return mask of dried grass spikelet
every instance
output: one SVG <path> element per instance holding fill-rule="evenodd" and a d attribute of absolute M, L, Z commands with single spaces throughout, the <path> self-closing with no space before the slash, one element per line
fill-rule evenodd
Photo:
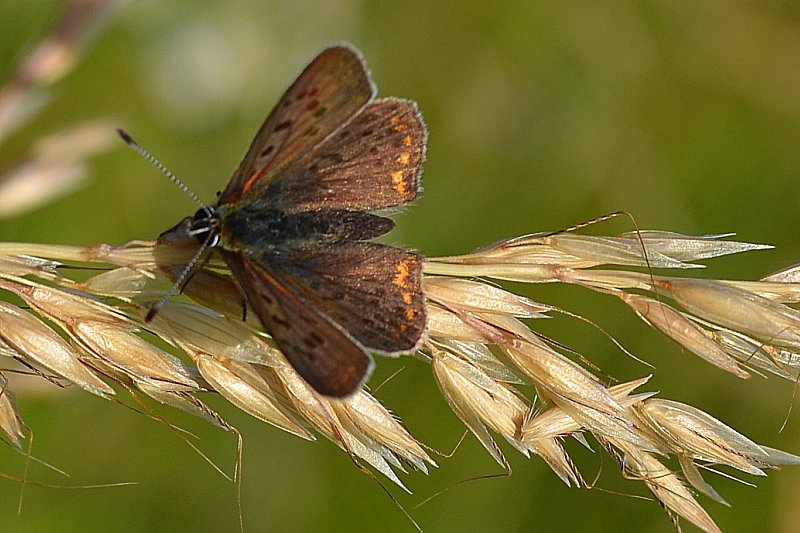
<path fill-rule="evenodd" d="M 22 425 L 22 422 L 16 407 L 16 400 L 8 389 L 8 381 L 4 374 L 0 373 L 0 429 L 10 438 L 12 442 L 17 448 L 21 448 L 23 439 L 25 435 Z"/>
<path fill-rule="evenodd" d="M 572 283 L 621 298 L 646 322 L 717 366 L 745 378 L 747 368 L 765 369 L 784 377 L 796 375 L 794 311 L 783 302 L 797 297 L 785 282 L 705 282 L 597 267 L 611 265 L 694 268 L 697 259 L 763 247 L 720 240 L 715 236 L 694 238 L 661 232 L 600 238 L 566 234 L 530 236 L 505 241 L 467 255 L 427 260 L 424 279 L 429 321 L 421 352 L 429 358 L 434 378 L 450 407 L 500 465 L 509 465 L 493 435 L 499 435 L 524 456 L 539 455 L 567 485 L 587 486 L 562 441 L 570 435 L 589 447 L 589 434 L 620 459 L 624 472 L 643 481 L 668 509 L 710 532 L 716 527 L 679 479 L 659 463 L 658 456 L 677 455 L 688 481 L 699 491 L 724 502 L 697 472 L 696 462 L 725 464 L 759 476 L 765 467 L 796 463 L 794 456 L 748 443 L 686 406 L 652 398 L 652 393 L 632 393 L 648 378 L 611 386 L 561 353 L 560 346 L 540 337 L 523 321 L 549 318 L 556 309 L 475 278 L 479 276 L 520 281 Z M 405 488 L 397 473 L 409 466 L 425 472 L 436 463 L 398 419 L 365 389 L 342 401 L 319 396 L 294 371 L 244 308 L 242 299 L 220 259 L 212 258 L 184 291 L 197 303 L 168 302 L 149 324 L 142 321 L 145 310 L 167 290 L 194 251 L 136 241 L 124 247 L 98 246 L 89 248 L 0 243 L 0 287 L 24 300 L 31 312 L 9 303 L 0 306 L 0 320 L 12 325 L 0 332 L 6 353 L 105 397 L 114 392 L 99 376 L 125 383 L 162 403 L 183 409 L 227 429 L 227 423 L 195 397 L 200 390 L 213 390 L 250 415 L 307 440 L 320 434 Z M 116 266 L 80 282 L 69 278 L 67 264 L 89 262 Z M 4 405 L 0 396 L 0 428 L 18 444 L 21 432 L 14 410 Z M 678 438 L 673 413 L 693 413 L 698 430 Z M 717 454 L 702 449 L 691 437 L 719 439 Z M 15 320 L 40 338 L 13 337 Z M 55 362 L 42 354 L 40 337 L 54 345 Z M 169 351 L 151 344 L 154 335 L 174 348 Z M 759 310 L 761 317 L 747 321 L 746 313 Z M 524 391 L 534 388 L 538 402 Z"/>
<path fill-rule="evenodd" d="M 684 518 L 702 530 L 708 533 L 722 533 L 719 528 L 710 516 L 697 501 L 692 493 L 674 473 L 657 460 L 655 456 L 632 445 L 628 442 L 611 438 L 599 437 L 600 442 L 612 456 L 616 458 L 626 475 L 631 478 L 643 482 L 668 511 Z"/>

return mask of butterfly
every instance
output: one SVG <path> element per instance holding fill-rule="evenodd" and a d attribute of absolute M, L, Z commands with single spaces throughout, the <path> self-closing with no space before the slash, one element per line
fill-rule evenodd
<path fill-rule="evenodd" d="M 315 391 L 330 397 L 345 397 L 359 390 L 375 366 L 370 352 L 396 354 L 415 350 L 421 342 L 427 321 L 422 283 L 423 258 L 415 252 L 369 241 L 392 230 L 394 221 L 374 212 L 410 203 L 419 195 L 427 132 L 415 102 L 394 98 L 375 99 L 376 89 L 357 50 L 345 45 L 326 48 L 305 68 L 268 115 L 231 179 L 214 204 L 201 209 L 158 237 L 161 244 L 190 240 L 219 251 L 244 299 L 294 369 Z"/>

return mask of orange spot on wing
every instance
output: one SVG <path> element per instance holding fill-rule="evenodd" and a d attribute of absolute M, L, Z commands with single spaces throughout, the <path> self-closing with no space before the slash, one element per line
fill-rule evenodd
<path fill-rule="evenodd" d="M 406 288 L 409 274 L 408 260 L 404 260 L 397 264 L 396 271 L 397 269 L 397 273 L 393 281 L 394 284 L 400 287 Z"/>
<path fill-rule="evenodd" d="M 410 258 L 399 262 L 396 266 L 396 274 L 393 281 L 393 284 L 403 289 L 401 296 L 404 303 L 407 307 L 403 310 L 403 316 L 407 322 L 399 324 L 399 328 L 400 332 L 405 332 L 411 327 L 411 323 L 415 318 L 417 314 L 417 310 L 412 307 L 414 299 L 411 286 L 409 283 L 411 275 Z"/>
<path fill-rule="evenodd" d="M 409 163 L 410 157 L 410 153 L 406 152 L 403 152 L 397 160 L 397 162 L 403 165 L 407 165 Z"/>
<path fill-rule="evenodd" d="M 402 194 L 407 194 L 407 186 L 403 172 L 398 170 L 391 173 L 391 177 L 394 189 L 397 193 Z"/>
<path fill-rule="evenodd" d="M 412 138 L 410 135 L 406 135 L 403 139 L 403 145 L 407 147 L 411 146 L 412 144 Z"/>

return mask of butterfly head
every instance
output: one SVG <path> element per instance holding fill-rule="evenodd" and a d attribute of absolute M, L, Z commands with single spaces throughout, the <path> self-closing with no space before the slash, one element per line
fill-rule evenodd
<path fill-rule="evenodd" d="M 199 242 L 204 248 L 217 246 L 220 242 L 221 225 L 217 206 L 206 206 L 200 208 L 193 217 L 186 217 L 173 227 L 163 232 L 158 239 L 159 244 L 177 247 L 196 247 Z"/>

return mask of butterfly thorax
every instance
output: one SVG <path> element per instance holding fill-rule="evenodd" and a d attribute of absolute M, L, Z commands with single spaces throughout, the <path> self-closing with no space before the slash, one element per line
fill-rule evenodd
<path fill-rule="evenodd" d="M 275 209 L 265 209 L 263 205 L 239 203 L 219 206 L 217 213 L 222 247 L 229 250 L 248 251 L 259 249 L 291 246 L 295 243 L 314 242 L 320 244 L 332 244 L 367 240 L 381 235 L 394 228 L 394 222 L 390 219 L 364 211 L 340 210 L 331 210 L 288 212 Z"/>

